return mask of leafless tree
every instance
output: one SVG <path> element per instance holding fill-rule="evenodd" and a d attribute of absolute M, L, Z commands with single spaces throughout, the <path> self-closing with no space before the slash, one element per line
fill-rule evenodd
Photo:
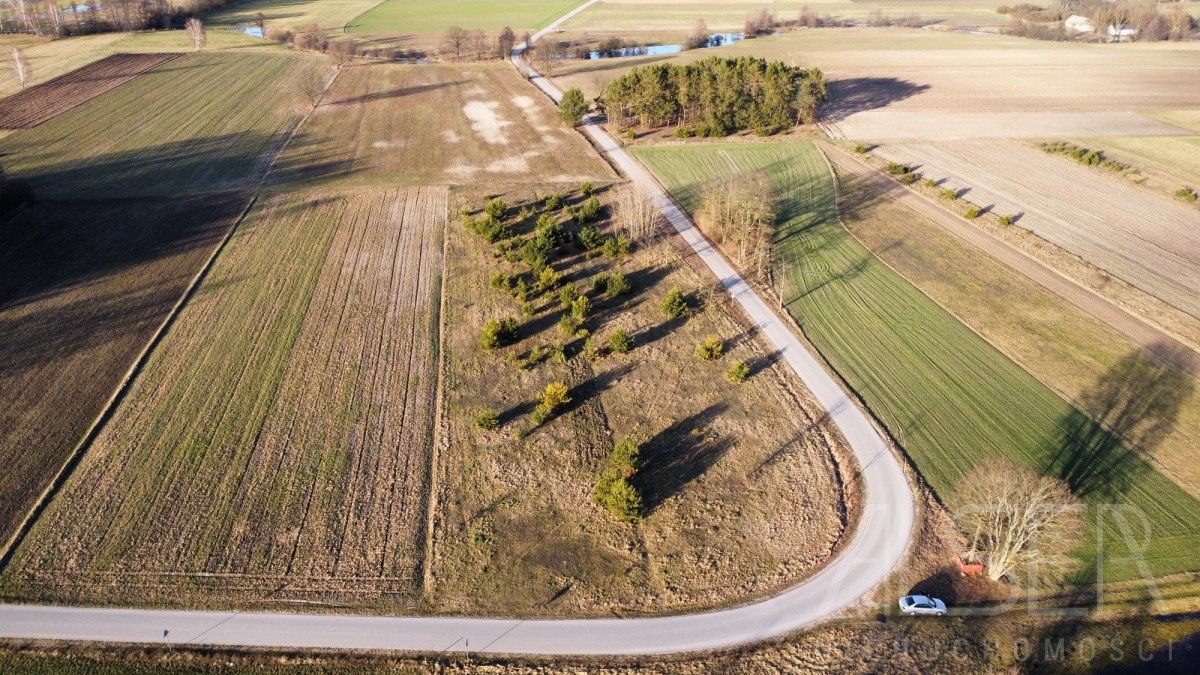
<path fill-rule="evenodd" d="M 489 43 L 486 33 L 481 29 L 476 29 L 468 32 L 468 48 L 475 60 L 485 60 L 489 51 Z"/>
<path fill-rule="evenodd" d="M 185 24 L 185 30 L 196 51 L 202 50 L 206 43 L 206 34 L 201 20 L 195 17 L 190 17 Z"/>
<path fill-rule="evenodd" d="M 967 558 L 985 562 L 987 577 L 998 581 L 1018 568 L 1032 569 L 1041 565 L 1063 565 L 1066 554 L 1078 545 L 1083 523 L 1080 500 L 1073 495 L 1065 481 L 1021 467 L 1008 460 L 994 460 L 978 467 L 959 487 L 956 500 L 961 506 L 956 511 L 956 519 L 968 541 Z"/>
<path fill-rule="evenodd" d="M 9 6 L 11 13 L 17 16 L 24 25 L 26 30 L 40 35 L 40 27 L 34 19 L 32 4 L 29 0 L 3 0 L 3 4 Z"/>
<path fill-rule="evenodd" d="M 729 178 L 713 181 L 705 187 L 703 202 L 697 216 L 698 223 L 706 234 L 726 250 L 746 275 L 760 279 L 768 276 L 771 257 L 771 236 L 776 218 L 776 201 L 774 187 L 766 176 L 756 173 L 743 173 Z"/>
<path fill-rule="evenodd" d="M 302 113 L 317 105 L 326 88 L 326 73 L 324 68 L 313 68 L 301 74 L 298 80 L 298 87 L 305 103 Z"/>
<path fill-rule="evenodd" d="M 617 197 L 614 212 L 616 222 L 625 232 L 631 243 L 644 244 L 652 240 L 661 224 L 661 217 L 651 198 L 640 188 L 631 184 L 620 188 Z"/>
<path fill-rule="evenodd" d="M 688 50 L 701 48 L 709 46 L 710 34 L 709 29 L 703 19 L 698 19 L 693 28 L 692 32 L 685 41 L 684 48 Z"/>
<path fill-rule="evenodd" d="M 456 60 L 461 59 L 464 50 L 466 49 L 468 41 L 468 32 L 460 26 L 451 26 L 446 29 L 443 34 L 440 47 L 441 53 L 446 56 L 452 56 Z"/>
<path fill-rule="evenodd" d="M 820 21 L 816 12 L 809 5 L 804 5 L 801 9 L 798 21 L 798 25 L 801 27 L 810 28 L 816 28 L 820 26 Z"/>
<path fill-rule="evenodd" d="M 516 43 L 516 36 L 511 27 L 505 26 L 500 32 L 497 39 L 497 47 L 499 58 L 506 59 L 512 51 Z"/>
<path fill-rule="evenodd" d="M 557 40 L 549 39 L 542 39 L 537 43 L 534 54 L 539 66 L 539 70 L 546 75 L 552 75 L 562 54 L 562 50 L 561 46 Z"/>
<path fill-rule="evenodd" d="M 31 75 L 31 68 L 29 63 L 22 51 L 17 47 L 13 46 L 11 50 L 10 57 L 10 66 L 14 76 L 22 89 L 25 87 Z"/>

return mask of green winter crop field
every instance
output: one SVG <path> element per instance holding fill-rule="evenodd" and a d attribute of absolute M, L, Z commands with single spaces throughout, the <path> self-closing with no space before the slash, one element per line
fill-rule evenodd
<path fill-rule="evenodd" d="M 502 3 L 489 0 L 473 0 L 452 3 L 436 0 L 385 0 L 348 23 L 346 32 L 373 33 L 434 33 L 455 25 L 471 29 L 498 30 L 508 25 L 516 31 L 540 28 L 581 4 L 581 0 L 514 0 Z"/>
<path fill-rule="evenodd" d="M 1037 469 L 1062 472 L 1092 508 L 1110 502 L 1140 510 L 1152 532 L 1145 554 L 1151 572 L 1161 575 L 1200 569 L 1191 551 L 1200 544 L 1200 503 L 1082 415 L 1078 411 L 875 258 L 842 227 L 836 215 L 832 177 L 816 148 L 810 143 L 751 143 L 638 148 L 634 152 L 691 212 L 700 205 L 701 188 L 710 179 L 745 170 L 765 172 L 779 188 L 781 200 L 774 264 L 781 298 L 812 341 L 894 435 L 932 488 L 953 505 L 954 487 L 980 460 L 1004 456 Z M 1132 579 L 1139 574 L 1116 518 L 1104 520 L 1104 579 Z M 1068 452 L 1079 461 L 1069 469 L 1056 469 L 1055 455 Z M 1142 521 L 1132 514 L 1127 528 L 1141 536 Z M 1090 545 L 1082 553 L 1085 558 L 1096 554 Z"/>

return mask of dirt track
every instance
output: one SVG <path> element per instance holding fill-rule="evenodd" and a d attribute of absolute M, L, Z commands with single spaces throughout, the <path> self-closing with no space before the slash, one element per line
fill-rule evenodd
<path fill-rule="evenodd" d="M 1200 376 L 1200 354 L 1161 330 L 997 239 L 954 214 L 881 174 L 849 153 L 822 142 L 821 147 L 835 164 L 878 187 L 887 195 L 933 221 L 955 236 L 984 251 L 994 258 L 1058 295 L 1131 339 L 1138 345 L 1151 351 L 1164 361 L 1191 374 Z"/>
<path fill-rule="evenodd" d="M 911 165 L 926 178 L 943 181 L 946 186 L 959 190 L 963 199 L 1001 214 L 1017 214 L 1019 226 L 1192 315 L 1200 318 L 1200 232 L 1194 227 L 1198 216 L 1193 208 L 1150 194 L 1120 180 L 1022 144 L 1010 141 L 945 143 L 910 143 L 880 146 L 874 153 L 888 160 Z"/>

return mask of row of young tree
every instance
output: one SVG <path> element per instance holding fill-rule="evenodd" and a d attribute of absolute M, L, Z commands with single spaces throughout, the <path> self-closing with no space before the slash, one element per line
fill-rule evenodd
<path fill-rule="evenodd" d="M 444 31 L 440 40 L 439 53 L 442 58 L 448 60 L 486 60 L 507 58 L 517 43 L 517 37 L 511 27 L 506 26 L 492 39 L 481 29 L 468 30 L 458 26 L 451 26 Z M 525 40 L 530 38 L 526 33 Z"/>
<path fill-rule="evenodd" d="M 0 0 L 0 32 L 25 32 L 44 37 L 61 37 L 84 34 L 121 31 L 182 28 L 189 17 L 214 10 L 231 3 L 233 0 L 188 0 L 180 3 L 167 0 L 75 0 L 62 5 L 55 0 Z"/>
<path fill-rule="evenodd" d="M 735 58 L 712 57 L 685 65 L 655 64 L 636 68 L 609 84 L 602 95 L 601 104 L 611 120 L 653 127 L 674 125 L 689 133 L 706 136 L 722 136 L 739 130 L 751 130 L 763 136 L 778 133 L 798 123 L 810 123 L 815 120 L 817 108 L 827 97 L 826 83 L 821 70 L 792 67 L 781 62 L 743 56 Z"/>

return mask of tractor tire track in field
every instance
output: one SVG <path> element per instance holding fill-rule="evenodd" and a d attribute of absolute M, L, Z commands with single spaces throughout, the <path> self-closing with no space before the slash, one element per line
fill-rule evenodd
<path fill-rule="evenodd" d="M 994 237 L 965 220 L 881 174 L 860 160 L 831 144 L 821 143 L 821 147 L 839 166 L 872 185 L 883 194 L 901 203 L 937 224 L 951 234 L 975 247 L 1128 337 L 1137 345 L 1150 351 L 1166 363 L 1200 377 L 1200 355 L 1194 349 L 1155 326 L 1109 301 L 1105 298 Z"/>

